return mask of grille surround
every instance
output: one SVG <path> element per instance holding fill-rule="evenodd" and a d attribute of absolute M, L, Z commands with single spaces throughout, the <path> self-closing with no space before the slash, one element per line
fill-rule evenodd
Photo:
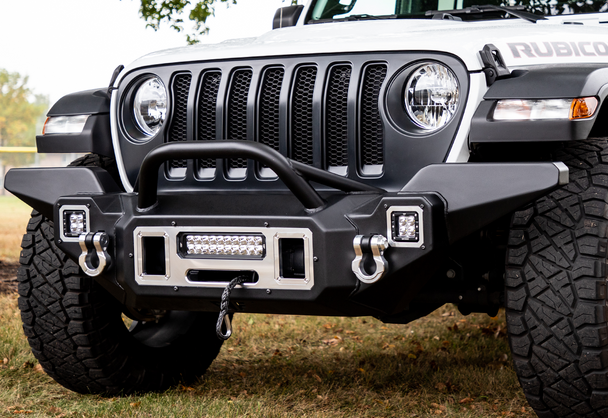
<path fill-rule="evenodd" d="M 145 144 L 138 143 L 131 138 L 121 118 L 129 117 L 126 113 L 131 86 L 151 73 L 159 76 L 170 92 L 172 79 L 176 73 L 189 71 L 193 76 L 188 101 L 189 128 L 187 141 L 199 141 L 198 125 L 200 85 L 205 72 L 216 71 L 222 74 L 217 95 L 215 140 L 227 139 L 226 115 L 231 73 L 238 69 L 250 68 L 253 72 L 247 103 L 247 118 L 246 127 L 248 140 L 260 141 L 259 128 L 267 116 L 261 116 L 260 98 L 263 89 L 264 75 L 269 68 L 282 68 L 284 72 L 280 90 L 273 96 L 275 105 L 278 96 L 278 112 L 279 152 L 290 158 L 292 109 L 291 100 L 297 70 L 304 66 L 316 66 L 318 73 L 314 88 L 311 113 L 313 118 L 312 137 L 313 166 L 388 190 L 399 191 L 414 174 L 427 165 L 444 161 L 457 131 L 465 107 L 469 89 L 469 76 L 463 63 L 455 57 L 437 53 L 382 53 L 329 54 L 322 56 L 298 56 L 236 60 L 192 62 L 131 70 L 121 79 L 117 94 L 121 97 L 113 111 L 120 110 L 116 147 L 119 151 L 117 158 L 127 190 L 135 183 L 143 157 L 152 149 L 164 142 L 169 129 L 169 124 L 163 125 L 161 133 Z M 402 109 L 402 89 L 395 80 L 418 62 L 433 59 L 444 63 L 455 72 L 460 82 L 462 102 L 452 122 L 442 130 L 429 135 L 406 128 L 391 109 Z M 259 164 L 247 163 L 244 177 L 230 177 L 229 160 L 216 159 L 215 168 L 203 167 L 198 162 L 189 163 L 185 178 L 169 178 L 166 173 L 159 178 L 159 190 L 249 190 L 253 191 L 274 190 L 287 190 L 271 171 Z M 346 146 L 347 166 L 337 166 L 343 172 L 335 171 L 327 145 L 326 94 L 329 85 L 328 78 L 332 68 L 341 64 L 350 65 L 352 69 L 346 108 Z M 363 156 L 364 137 L 361 131 L 361 91 L 366 66 L 379 63 L 387 66 L 386 76 L 378 91 L 378 112 L 370 125 L 382 126 L 383 165 L 366 165 Z M 274 119 L 272 130 L 276 136 L 276 105 L 272 112 Z M 214 174 L 202 176 L 203 170 Z M 368 167 L 381 168 L 371 172 Z M 276 142 L 271 147 L 276 149 Z"/>

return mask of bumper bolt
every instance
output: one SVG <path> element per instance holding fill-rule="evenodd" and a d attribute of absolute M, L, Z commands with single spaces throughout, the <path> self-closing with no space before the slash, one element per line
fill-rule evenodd
<path fill-rule="evenodd" d="M 176 226 L 176 222 L 174 221 L 172 221 L 171 224 L 172 226 Z"/>
<path fill-rule="evenodd" d="M 268 222 L 264 222 L 264 227 L 269 227 L 269 223 Z"/>
<path fill-rule="evenodd" d="M 62 240 L 61 239 L 57 239 L 57 243 L 60 244 L 62 243 Z"/>
<path fill-rule="evenodd" d="M 421 204 L 419 205 L 421 209 L 424 209 L 425 205 L 423 204 Z"/>
<path fill-rule="evenodd" d="M 453 269 L 449 269 L 446 273 L 446 276 L 451 279 L 455 278 L 456 277 L 456 273 Z"/>
<path fill-rule="evenodd" d="M 458 297 L 459 300 L 463 300 L 463 296 L 461 295 L 459 296 Z"/>
<path fill-rule="evenodd" d="M 176 286 L 174 286 L 173 289 L 174 291 L 178 291 L 178 287 Z"/>
<path fill-rule="evenodd" d="M 318 261 L 318 257 L 316 256 L 314 256 L 313 259 L 314 262 L 317 262 Z"/>
<path fill-rule="evenodd" d="M 128 254 L 129 258 L 133 258 L 133 253 L 130 253 Z"/>
<path fill-rule="evenodd" d="M 271 289 L 266 289 L 266 293 L 269 294 L 271 294 L 272 293 Z"/>

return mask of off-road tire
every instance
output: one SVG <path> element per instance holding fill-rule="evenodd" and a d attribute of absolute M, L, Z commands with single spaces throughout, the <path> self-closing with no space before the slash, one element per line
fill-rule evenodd
<path fill-rule="evenodd" d="M 608 311 L 606 301 L 608 206 L 608 142 L 600 140 L 573 143 L 554 157 L 570 167 L 570 183 L 539 200 L 529 207 L 514 214 L 509 235 L 506 265 L 506 313 L 509 337 L 515 369 L 529 403 L 540 417 L 608 417 Z"/>
<path fill-rule="evenodd" d="M 18 276 L 19 306 L 25 334 L 33 352 L 46 373 L 66 388 L 81 393 L 95 393 L 107 395 L 163 390 L 180 381 L 190 382 L 202 375 L 217 355 L 222 343 L 214 334 L 218 313 L 169 312 L 157 323 L 139 323 L 128 331 L 121 316 L 122 306 L 94 280 L 84 274 L 77 264 L 70 259 L 56 246 L 52 222 L 34 210 L 23 239 Z M 95 155 L 87 155 L 71 164 L 115 169 L 114 160 Z"/>

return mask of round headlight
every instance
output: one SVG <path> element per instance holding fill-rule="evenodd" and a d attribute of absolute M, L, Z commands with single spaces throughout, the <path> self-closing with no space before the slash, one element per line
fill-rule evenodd
<path fill-rule="evenodd" d="M 167 92 L 163 83 L 159 77 L 154 76 L 143 81 L 139 86 L 136 92 L 133 102 L 133 111 L 135 120 L 139 129 L 147 136 L 152 136 L 156 134 L 166 119 L 167 109 Z"/>
<path fill-rule="evenodd" d="M 404 97 L 407 113 L 416 125 L 426 130 L 436 130 L 444 126 L 451 120 L 455 113 L 459 102 L 459 88 L 458 81 L 454 73 L 447 67 L 438 63 L 425 63 L 414 70 L 407 81 Z"/>

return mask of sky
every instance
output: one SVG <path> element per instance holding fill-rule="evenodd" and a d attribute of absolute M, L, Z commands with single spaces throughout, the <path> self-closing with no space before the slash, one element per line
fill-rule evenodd
<path fill-rule="evenodd" d="M 114 69 L 121 64 L 126 65 L 143 55 L 154 51 L 186 45 L 186 37 L 165 25 L 158 31 L 146 27 L 145 21 L 139 17 L 140 0 L 0 0 L 0 68 L 29 76 L 28 85 L 35 94 L 48 95 L 51 105 L 64 95 L 78 91 L 108 86 Z M 277 8 L 291 5 L 289 0 L 238 0 L 238 5 L 217 4 L 215 17 L 209 18 L 206 25 L 210 28 L 210 35 L 200 37 L 202 43 L 214 43 L 233 38 L 258 36 L 272 29 L 272 19 Z M 185 28 L 191 28 L 190 22 L 185 22 Z"/>

